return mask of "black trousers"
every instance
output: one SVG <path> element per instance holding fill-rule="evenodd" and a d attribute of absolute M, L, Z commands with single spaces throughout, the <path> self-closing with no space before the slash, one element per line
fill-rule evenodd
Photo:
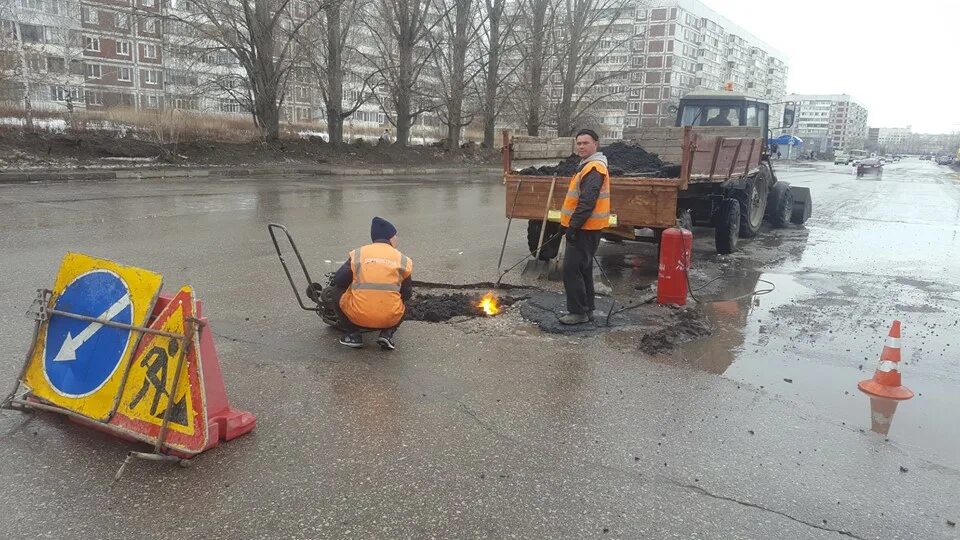
<path fill-rule="evenodd" d="M 376 330 L 361 327 L 352 322 L 346 314 L 342 310 L 340 306 L 340 300 L 346 290 L 344 288 L 333 286 L 333 307 L 337 314 L 338 318 L 338 328 L 349 334 L 359 333 L 365 330 Z M 391 328 L 380 330 L 391 335 L 397 330 L 402 322 L 402 318 L 401 321 Z"/>
<path fill-rule="evenodd" d="M 581 230 L 576 233 L 575 241 L 567 241 L 563 264 L 563 278 L 566 295 L 568 312 L 576 314 L 584 314 L 595 309 L 595 298 L 593 275 L 594 256 L 599 246 L 601 235 L 601 231 L 587 231 Z"/>

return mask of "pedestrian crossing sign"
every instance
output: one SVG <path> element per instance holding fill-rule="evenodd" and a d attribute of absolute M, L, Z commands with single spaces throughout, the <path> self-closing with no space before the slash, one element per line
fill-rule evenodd
<path fill-rule="evenodd" d="M 68 253 L 61 263 L 47 308 L 51 310 L 50 315 L 40 326 L 26 367 L 23 381 L 36 398 L 94 420 L 103 421 L 108 419 L 115 404 L 132 355 L 141 335 L 129 327 L 143 326 L 152 310 L 160 290 L 162 278 L 158 273 L 76 253 Z M 85 318 L 67 317 L 56 312 L 71 313 Z M 95 321 L 110 321 L 113 326 Z"/>

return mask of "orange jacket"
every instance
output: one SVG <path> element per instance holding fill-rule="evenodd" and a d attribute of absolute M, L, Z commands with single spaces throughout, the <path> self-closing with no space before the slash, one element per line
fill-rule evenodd
<path fill-rule="evenodd" d="M 590 161 L 583 166 L 581 170 L 572 177 L 561 211 L 561 225 L 568 228 L 578 205 L 580 196 L 580 182 L 590 172 L 595 171 L 602 176 L 603 180 L 600 192 L 593 210 L 582 226 L 582 230 L 599 231 L 609 226 L 610 208 L 610 179 L 608 169 L 602 161 Z"/>
<path fill-rule="evenodd" d="M 387 243 L 373 243 L 349 252 L 349 262 L 354 279 L 341 298 L 340 303 L 341 310 L 356 325 L 364 328 L 379 329 L 391 328 L 399 323 L 404 315 L 405 309 L 400 293 L 401 283 L 412 275 L 413 261 Z"/>

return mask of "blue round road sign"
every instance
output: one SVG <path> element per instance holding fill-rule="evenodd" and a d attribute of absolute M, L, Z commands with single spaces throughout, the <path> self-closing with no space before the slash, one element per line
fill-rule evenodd
<path fill-rule="evenodd" d="M 124 356 L 130 338 L 131 330 L 112 327 L 53 314 L 49 320 L 45 342 L 44 373 L 54 390 L 67 397 L 82 397 L 93 393 L 103 385 L 116 370 Z M 96 270 L 79 276 L 66 287 L 55 303 L 54 309 L 125 324 L 132 324 L 132 307 L 129 290 L 125 282 L 115 273 L 105 270 Z"/>

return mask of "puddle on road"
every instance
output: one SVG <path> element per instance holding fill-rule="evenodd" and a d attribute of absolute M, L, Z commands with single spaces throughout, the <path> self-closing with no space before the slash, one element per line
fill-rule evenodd
<path fill-rule="evenodd" d="M 802 280 L 788 274 L 752 273 L 723 284 L 726 299 L 768 287 L 761 280 L 771 281 L 777 288 L 767 295 L 731 300 L 718 299 L 716 295 L 704 298 L 703 309 L 712 330 L 712 336 L 681 345 L 671 353 L 652 357 L 654 361 L 714 373 L 789 399 L 813 404 L 833 421 L 887 438 L 896 445 L 931 452 L 939 461 L 960 466 L 960 426 L 955 422 L 942 422 L 942 412 L 957 410 L 957 369 L 960 344 L 950 342 L 960 335 L 956 310 L 945 320 L 941 309 L 918 308 L 928 304 L 916 299 L 905 299 L 900 307 L 919 307 L 902 311 L 904 323 L 902 372 L 904 383 L 918 394 L 912 400 L 891 404 L 870 398 L 858 390 L 856 382 L 872 377 L 891 321 L 879 309 L 870 319 L 838 286 L 819 288 L 825 276 L 803 276 Z"/>

